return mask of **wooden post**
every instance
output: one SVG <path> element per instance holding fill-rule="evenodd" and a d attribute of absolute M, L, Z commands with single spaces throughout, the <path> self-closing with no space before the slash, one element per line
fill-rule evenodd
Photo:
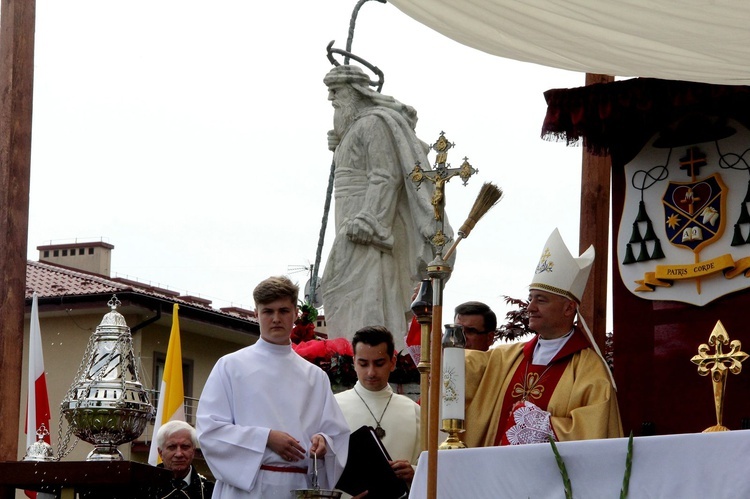
<path fill-rule="evenodd" d="M 584 146 L 582 164 L 581 199 L 579 241 L 581 253 L 593 243 L 596 252 L 596 256 L 580 308 L 581 313 L 592 331 L 595 340 L 603 353 L 605 349 L 606 330 L 609 236 L 611 163 L 609 156 L 596 156 L 586 151 L 584 138 Z M 586 73 L 586 85 L 613 82 L 613 76 Z"/>
<path fill-rule="evenodd" d="M 28 230 L 33 74 L 35 20 L 35 0 L 3 0 L 0 6 L 0 242 L 0 345 L 0 418 L 7 431 L 0 432 L 0 461 L 14 461 L 18 459 L 18 428 L 20 416 L 20 397 L 25 291 L 26 253 Z M 14 490 L 0 486 L 0 499 L 14 498 Z"/>

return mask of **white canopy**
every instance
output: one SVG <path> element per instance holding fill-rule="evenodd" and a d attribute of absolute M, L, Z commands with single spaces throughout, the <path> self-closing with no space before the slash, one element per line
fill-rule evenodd
<path fill-rule="evenodd" d="M 461 43 L 497 56 L 575 71 L 623 76 L 633 76 L 736 85 L 750 85 L 750 1 L 746 0 L 388 0 L 412 18 Z"/>

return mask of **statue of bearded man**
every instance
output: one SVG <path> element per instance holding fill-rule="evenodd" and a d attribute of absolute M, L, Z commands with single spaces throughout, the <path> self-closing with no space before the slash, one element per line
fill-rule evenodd
<path fill-rule="evenodd" d="M 425 278 L 425 265 L 435 257 L 429 240 L 436 230 L 430 193 L 424 188 L 417 190 L 408 175 L 418 162 L 424 168 L 429 168 L 427 153 L 429 146 L 417 138 L 414 130 L 417 119 L 416 111 L 394 99 L 371 90 L 368 77 L 357 66 L 341 65 L 331 70 L 324 79 L 334 111 L 334 129 L 328 133 L 329 148 L 334 151 L 335 222 L 336 236 L 326 264 L 321 286 L 329 337 L 349 336 L 362 327 L 373 325 L 385 326 L 395 334 L 397 349 L 401 350 L 411 315 L 410 305 L 413 291 L 420 279 Z M 443 232 L 452 238 L 452 230 L 446 219 Z"/>

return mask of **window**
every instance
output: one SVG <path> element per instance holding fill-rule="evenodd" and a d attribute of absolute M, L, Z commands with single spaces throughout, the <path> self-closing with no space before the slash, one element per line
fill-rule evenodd
<path fill-rule="evenodd" d="M 68 255 L 68 251 L 69 250 L 65 249 L 63 250 L 62 251 L 62 256 L 66 256 Z"/>
<path fill-rule="evenodd" d="M 84 248 L 79 248 L 78 254 L 80 255 L 84 255 Z"/>
<path fill-rule="evenodd" d="M 93 255 L 94 253 L 94 248 L 92 247 L 90 248 L 88 248 L 88 253 L 89 255 Z"/>
<path fill-rule="evenodd" d="M 59 250 L 54 250 L 53 255 L 54 257 L 58 257 L 59 255 Z"/>
<path fill-rule="evenodd" d="M 183 385 L 185 400 L 185 413 L 186 421 L 194 426 L 195 423 L 195 411 L 197 408 L 197 399 L 192 398 L 193 360 L 183 358 L 182 366 L 183 372 Z M 154 352 L 154 395 L 151 401 L 155 410 L 158 405 L 159 392 L 161 387 L 161 382 L 163 378 L 166 359 L 166 354 L 161 352 Z"/>
<path fill-rule="evenodd" d="M 49 250 L 45 250 L 44 252 L 44 256 L 45 258 L 49 257 Z"/>

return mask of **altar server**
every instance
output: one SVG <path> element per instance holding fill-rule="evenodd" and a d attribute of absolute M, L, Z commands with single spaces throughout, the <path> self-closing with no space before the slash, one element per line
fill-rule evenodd
<path fill-rule="evenodd" d="M 285 277 L 271 277 L 260 283 L 253 292 L 260 329 L 260 337 L 256 343 L 219 359 L 205 384 L 197 412 L 197 427 L 200 444 L 208 465 L 217 479 L 213 499 L 255 499 L 290 498 L 291 490 L 312 488 L 313 455 L 317 456 L 319 487 L 332 489 L 343 470 L 348 450 L 349 428 L 334 398 L 327 375 L 319 368 L 292 351 L 290 336 L 297 314 L 298 287 Z"/>
<path fill-rule="evenodd" d="M 354 366 L 358 380 L 352 389 L 336 394 L 336 398 L 352 431 L 356 430 L 363 426 L 372 426 L 392 459 L 391 466 L 397 477 L 410 484 L 414 475 L 414 469 L 421 451 L 419 439 L 420 431 L 420 406 L 407 396 L 395 393 L 388 382 L 390 374 L 396 368 L 396 356 L 393 335 L 387 328 L 380 326 L 369 326 L 358 330 L 352 340 L 354 355 Z"/>

